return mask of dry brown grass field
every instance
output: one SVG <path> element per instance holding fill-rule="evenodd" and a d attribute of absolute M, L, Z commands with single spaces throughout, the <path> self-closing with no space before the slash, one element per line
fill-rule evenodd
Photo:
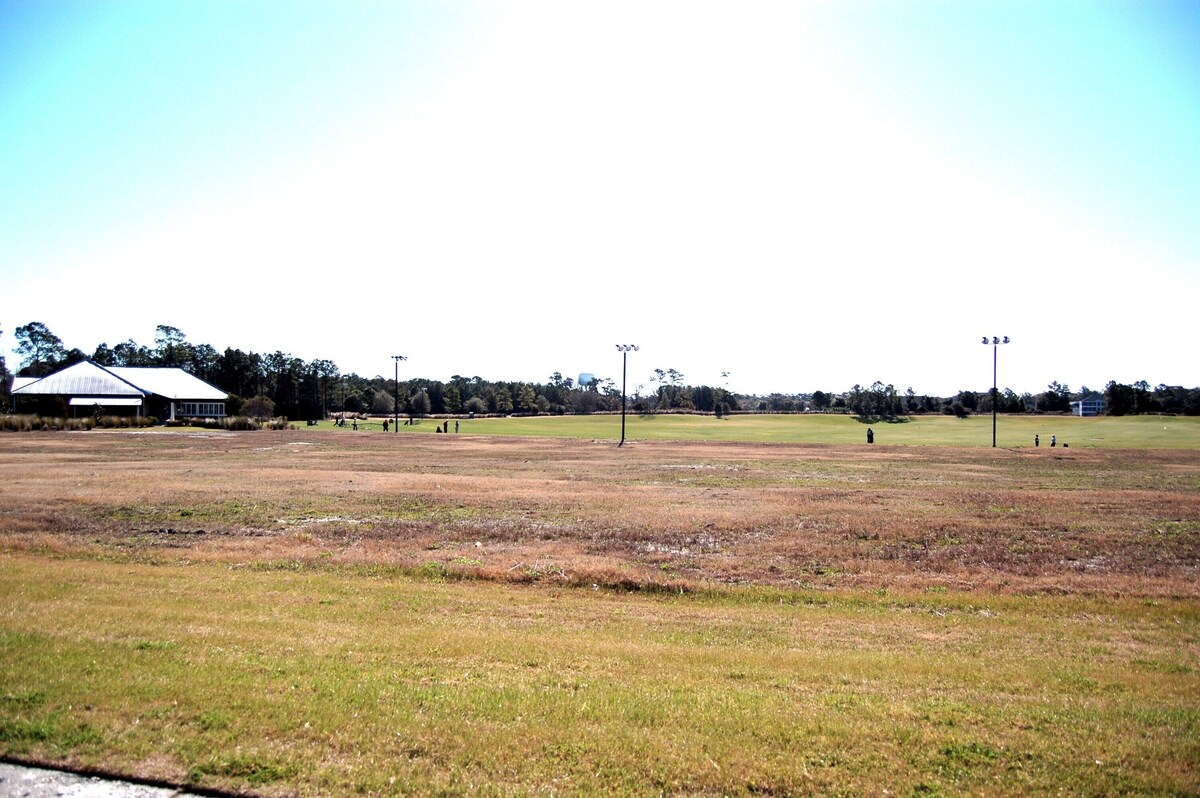
<path fill-rule="evenodd" d="M 701 442 L 641 442 L 618 449 L 608 441 L 451 436 L 351 436 L 320 432 L 201 433 L 156 431 L 1 436 L 0 441 L 0 546 L 9 552 L 74 553 L 152 562 L 201 561 L 387 565 L 443 576 L 673 590 L 746 583 L 806 588 L 882 588 L 1194 597 L 1200 594 L 1200 452 L 1188 450 L 1006 449 L 749 444 Z"/>
<path fill-rule="evenodd" d="M 141 777 L 223 794 L 272 796 L 403 795 L 1193 795 L 1200 793 L 1200 453 L 1194 450 L 1020 449 L 643 441 L 618 449 L 613 442 L 560 438 L 353 434 L 317 430 L 237 433 L 154 431 L 0 434 L 0 758 Z"/>

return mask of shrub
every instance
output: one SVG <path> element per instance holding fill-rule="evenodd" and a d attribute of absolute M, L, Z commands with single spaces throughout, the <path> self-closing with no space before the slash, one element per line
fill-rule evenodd
<path fill-rule="evenodd" d="M 274 410 L 275 404 L 269 397 L 259 395 L 243 403 L 242 412 L 247 416 L 260 420 L 271 418 Z"/>
<path fill-rule="evenodd" d="M 96 418 L 93 414 L 83 418 L 46 417 L 31 415 L 0 415 L 0 431 L 11 431 L 24 432 L 37 430 L 44 431 L 84 431 L 99 428 L 142 428 L 155 425 L 158 421 L 153 417 L 103 416 Z"/>

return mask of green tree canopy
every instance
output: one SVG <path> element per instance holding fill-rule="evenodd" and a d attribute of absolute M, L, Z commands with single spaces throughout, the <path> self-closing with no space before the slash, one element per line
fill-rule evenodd
<path fill-rule="evenodd" d="M 7 409 L 7 404 L 9 400 L 12 380 L 12 378 L 7 368 L 4 356 L 0 353 L 0 402 L 4 402 L 4 409 Z M 4 335 L 2 329 L 0 329 L 0 336 Z"/>
<path fill-rule="evenodd" d="M 16 328 L 14 332 L 17 342 L 16 352 L 23 357 L 21 373 L 25 376 L 43 376 L 52 372 L 67 358 L 68 354 L 60 338 L 51 332 L 44 323 L 34 321 Z"/>
<path fill-rule="evenodd" d="M 421 390 L 412 394 L 408 402 L 408 411 L 411 416 L 424 415 L 430 413 L 431 404 L 430 397 L 426 391 Z"/>
<path fill-rule="evenodd" d="M 167 325 L 157 325 L 155 335 L 155 358 L 160 366 L 179 367 L 185 364 L 191 358 L 190 346 L 186 341 L 186 336 L 182 331 L 175 327 Z"/>

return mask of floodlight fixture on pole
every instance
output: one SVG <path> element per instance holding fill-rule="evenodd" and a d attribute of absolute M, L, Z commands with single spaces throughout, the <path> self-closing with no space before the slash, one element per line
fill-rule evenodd
<path fill-rule="evenodd" d="M 626 405 L 627 407 L 626 394 L 627 356 L 629 351 L 638 351 L 639 347 L 636 345 L 616 345 L 617 350 L 621 352 L 623 357 L 622 380 L 622 395 L 621 418 L 622 416 L 620 447 L 624 445 L 626 430 Z"/>
<path fill-rule="evenodd" d="M 1007 335 L 1002 337 L 992 336 L 989 340 L 989 336 L 982 336 L 982 344 L 993 346 L 993 385 L 992 392 L 993 438 L 992 445 L 994 449 L 997 445 L 996 432 L 996 426 L 998 399 L 997 368 L 997 353 L 999 345 L 1010 343 L 1010 339 Z"/>
<path fill-rule="evenodd" d="M 398 404 L 399 400 L 398 379 L 398 363 L 407 359 L 404 355 L 393 355 L 394 365 L 394 409 L 393 432 L 398 434 Z"/>

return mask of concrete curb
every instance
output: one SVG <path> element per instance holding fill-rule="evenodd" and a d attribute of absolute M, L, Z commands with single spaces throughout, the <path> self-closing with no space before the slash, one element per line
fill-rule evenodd
<path fill-rule="evenodd" d="M 38 766 L 0 760 L 0 798 L 194 798 L 229 794 L 201 789 L 194 792 L 175 786 L 110 778 L 99 773 L 77 773 Z"/>

